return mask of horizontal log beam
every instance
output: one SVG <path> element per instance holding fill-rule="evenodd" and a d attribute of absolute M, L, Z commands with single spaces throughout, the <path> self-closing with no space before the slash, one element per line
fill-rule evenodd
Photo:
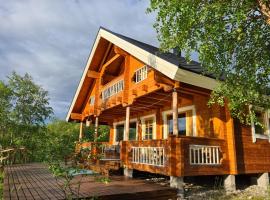
<path fill-rule="evenodd" d="M 83 115 L 78 113 L 71 113 L 71 114 L 70 118 L 74 120 L 80 120 L 81 121 L 83 117 Z"/>
<path fill-rule="evenodd" d="M 89 70 L 88 69 L 87 76 L 90 78 L 94 78 L 95 79 L 100 77 L 100 73 L 95 71 Z"/>

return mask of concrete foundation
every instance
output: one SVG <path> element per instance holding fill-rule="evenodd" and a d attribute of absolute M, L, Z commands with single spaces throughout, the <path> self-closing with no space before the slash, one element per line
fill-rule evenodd
<path fill-rule="evenodd" d="M 184 181 L 183 177 L 178 177 L 170 176 L 170 187 L 178 189 L 177 190 L 177 200 L 184 199 Z"/>
<path fill-rule="evenodd" d="M 267 173 L 262 173 L 261 175 L 260 173 L 257 179 L 257 185 L 261 187 L 266 190 L 268 189 L 269 185 L 269 174 Z"/>
<path fill-rule="evenodd" d="M 133 177 L 133 169 L 124 168 L 124 176 L 131 178 Z"/>
<path fill-rule="evenodd" d="M 226 175 L 224 178 L 224 188 L 227 194 L 228 193 L 232 193 L 236 191 L 235 175 Z"/>

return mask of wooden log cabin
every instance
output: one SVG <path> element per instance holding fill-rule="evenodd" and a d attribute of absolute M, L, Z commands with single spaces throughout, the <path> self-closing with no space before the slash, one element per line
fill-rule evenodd
<path fill-rule="evenodd" d="M 171 176 L 171 187 L 182 188 L 183 177 L 190 176 L 213 175 L 224 175 L 224 184 L 227 191 L 235 190 L 235 175 L 242 174 L 257 174 L 257 183 L 265 187 L 269 183 L 268 176 L 270 169 L 270 139 L 269 134 L 270 112 L 258 111 L 258 115 L 263 119 L 266 129 L 264 130 L 254 125 L 248 127 L 231 118 L 227 105 L 223 107 L 215 105 L 210 107 L 207 105 L 211 91 L 220 83 L 210 76 L 203 75 L 201 65 L 196 62 L 187 63 L 179 53 L 162 53 L 155 47 L 107 30 L 100 28 L 73 100 L 65 120 L 81 122 L 80 141 L 83 136 L 82 128 L 84 123 L 88 124 L 90 120 L 95 126 L 95 137 L 97 137 L 98 124 L 105 124 L 110 127 L 109 148 L 119 146 L 118 157 L 103 159 L 105 161 L 118 161 L 123 168 L 125 176 L 132 176 L 132 169 Z M 94 141 L 89 143 L 79 143 L 83 146 L 94 144 Z"/>

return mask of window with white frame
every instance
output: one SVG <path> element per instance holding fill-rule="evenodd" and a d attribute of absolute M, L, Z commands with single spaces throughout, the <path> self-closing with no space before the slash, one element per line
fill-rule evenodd
<path fill-rule="evenodd" d="M 148 68 L 147 66 L 143 66 L 143 67 L 138 69 L 138 70 L 135 71 L 135 83 L 138 83 L 146 79 L 148 74 Z"/>
<path fill-rule="evenodd" d="M 94 95 L 93 97 L 92 95 L 90 98 L 89 104 L 90 102 L 90 105 L 94 105 L 95 99 Z"/>
<path fill-rule="evenodd" d="M 265 139 L 270 139 L 269 137 L 270 133 L 270 110 L 266 111 L 262 109 L 258 108 L 255 108 L 255 112 L 256 120 L 257 120 L 256 122 L 252 121 L 252 130 L 253 142 L 257 141 L 256 140 L 256 138 Z"/>
<path fill-rule="evenodd" d="M 109 87 L 102 91 L 102 99 L 105 100 L 114 95 L 118 93 L 124 89 L 124 82 L 125 81 L 121 80 L 117 82 L 113 85 Z"/>
<path fill-rule="evenodd" d="M 153 120 L 151 117 L 150 119 L 146 119 L 144 123 L 145 123 L 144 138 L 142 139 L 146 140 L 150 140 L 153 139 Z"/>

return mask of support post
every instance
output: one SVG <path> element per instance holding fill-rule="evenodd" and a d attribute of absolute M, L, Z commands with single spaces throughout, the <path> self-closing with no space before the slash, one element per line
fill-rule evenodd
<path fill-rule="evenodd" d="M 95 125 L 94 136 L 94 140 L 96 143 L 98 136 L 98 116 L 96 116 L 95 121 Z"/>
<path fill-rule="evenodd" d="M 80 142 L 83 138 L 83 122 L 81 120 L 80 124 L 80 128 L 79 139 Z"/>
<path fill-rule="evenodd" d="M 129 131 L 130 127 L 129 129 L 130 121 L 130 106 L 127 106 L 126 109 L 126 114 L 125 129 L 125 136 L 124 134 L 125 138 L 124 136 L 124 141 L 128 141 L 129 139 Z"/>
<path fill-rule="evenodd" d="M 268 172 L 260 174 L 259 175 L 257 179 L 257 185 L 266 190 L 268 189 L 269 185 L 269 176 Z"/>
<path fill-rule="evenodd" d="M 172 113 L 173 117 L 173 135 L 178 135 L 178 95 L 176 89 L 174 89 L 172 95 L 172 107 L 173 115 Z"/>
<path fill-rule="evenodd" d="M 226 192 L 226 193 L 230 194 L 228 193 L 232 193 L 236 191 L 235 176 L 236 175 L 226 175 L 224 178 L 224 188 Z"/>
<path fill-rule="evenodd" d="M 133 169 L 124 168 L 124 176 L 131 178 L 133 177 Z"/>
<path fill-rule="evenodd" d="M 184 199 L 184 179 L 185 178 L 181 177 L 170 176 L 170 187 L 178 189 L 177 190 L 177 199 Z"/>

